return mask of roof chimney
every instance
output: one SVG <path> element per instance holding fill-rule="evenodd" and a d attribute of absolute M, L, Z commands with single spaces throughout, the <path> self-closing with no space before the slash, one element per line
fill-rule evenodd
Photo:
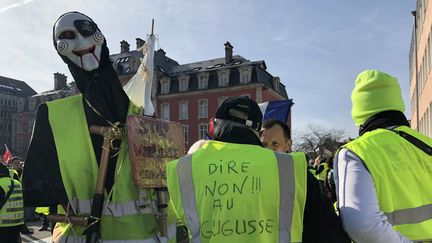
<path fill-rule="evenodd" d="M 165 56 L 166 52 L 161 48 L 156 51 L 158 52 Z"/>
<path fill-rule="evenodd" d="M 124 53 L 129 52 L 129 46 L 130 46 L 128 42 L 124 40 L 123 40 L 119 43 L 121 44 L 120 48 L 121 46 L 121 52 L 119 53 Z"/>
<path fill-rule="evenodd" d="M 62 90 L 62 89 L 67 87 L 67 76 L 64 75 L 64 74 L 56 72 L 55 74 L 54 72 L 54 90 Z"/>
<path fill-rule="evenodd" d="M 226 64 L 231 63 L 233 59 L 232 60 L 233 54 L 233 47 L 230 43 L 230 42 L 227 41 L 224 45 L 225 45 L 225 62 Z"/>
<path fill-rule="evenodd" d="M 145 41 L 144 40 L 140 38 L 136 38 L 136 49 L 138 49 L 144 45 L 145 43 Z"/>

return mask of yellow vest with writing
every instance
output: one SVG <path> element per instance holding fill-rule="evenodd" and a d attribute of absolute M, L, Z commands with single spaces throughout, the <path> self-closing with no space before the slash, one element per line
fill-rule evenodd
<path fill-rule="evenodd" d="M 291 154 L 279 153 L 254 145 L 236 144 L 213 141 L 209 141 L 191 156 L 187 156 L 169 163 L 167 168 L 168 188 L 171 198 L 171 202 L 178 216 L 188 227 L 193 242 L 302 242 L 303 217 L 306 195 L 306 179 L 307 165 L 304 153 L 295 153 Z"/>

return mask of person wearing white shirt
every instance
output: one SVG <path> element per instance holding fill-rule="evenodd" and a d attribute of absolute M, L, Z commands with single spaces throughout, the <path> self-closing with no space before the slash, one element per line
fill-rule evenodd
<path fill-rule="evenodd" d="M 432 240 L 432 169 L 432 139 L 409 128 L 409 123 L 403 113 L 405 109 L 397 79 L 385 73 L 375 70 L 368 70 L 360 73 L 355 82 L 355 86 L 351 96 L 352 102 L 352 118 L 359 128 L 360 137 L 343 146 L 336 155 L 334 161 L 336 191 L 341 219 L 345 230 L 353 241 L 370 243 L 379 242 L 393 243 L 406 242 L 423 242 Z"/>

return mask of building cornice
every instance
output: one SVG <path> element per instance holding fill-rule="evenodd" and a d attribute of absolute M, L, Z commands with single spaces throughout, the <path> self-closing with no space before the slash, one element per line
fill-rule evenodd
<path fill-rule="evenodd" d="M 163 99 L 178 98 L 188 97 L 198 95 L 203 95 L 219 93 L 225 93 L 231 91 L 239 91 L 253 88 L 262 87 L 265 85 L 261 83 L 255 83 L 253 84 L 241 85 L 237 86 L 218 88 L 216 89 L 200 90 L 189 92 L 182 92 L 170 94 L 162 94 L 158 95 L 158 99 L 163 100 Z M 282 99 L 283 97 L 279 95 Z"/>

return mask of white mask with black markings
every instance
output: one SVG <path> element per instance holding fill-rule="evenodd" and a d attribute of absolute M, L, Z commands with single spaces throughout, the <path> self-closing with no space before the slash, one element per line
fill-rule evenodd
<path fill-rule="evenodd" d="M 67 13 L 58 19 L 54 27 L 54 36 L 58 52 L 69 59 L 79 67 L 87 71 L 91 71 L 96 69 L 99 67 L 101 55 L 102 46 L 104 42 L 104 36 L 98 29 L 95 23 L 87 17 L 79 13 Z"/>

